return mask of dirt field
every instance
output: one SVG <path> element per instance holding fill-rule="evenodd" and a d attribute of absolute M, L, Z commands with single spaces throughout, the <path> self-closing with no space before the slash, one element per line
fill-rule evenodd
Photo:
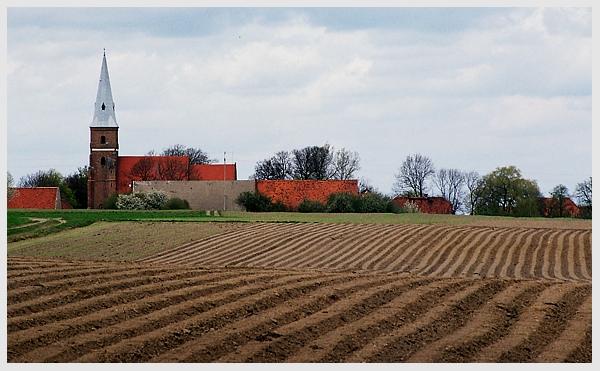
<path fill-rule="evenodd" d="M 123 247 L 135 261 L 109 262 L 25 257 L 25 245 L 9 246 L 7 286 L 7 361 L 12 362 L 591 362 L 592 334 L 591 228 L 548 228 L 508 225 L 457 226 L 301 223 L 249 223 L 206 233 L 195 231 L 196 238 L 161 249 L 153 246 L 149 255 L 143 256 L 144 244 L 126 243 Z M 67 239 L 39 240 L 47 249 L 72 248 Z M 100 251 L 115 251 L 117 244 L 109 249 L 95 241 Z M 101 239 L 103 231 L 94 230 L 94 235 Z M 129 235 L 135 238 L 136 230 L 130 228 Z"/>

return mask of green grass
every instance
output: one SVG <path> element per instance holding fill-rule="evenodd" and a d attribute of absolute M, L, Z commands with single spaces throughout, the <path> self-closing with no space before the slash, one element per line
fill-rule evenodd
<path fill-rule="evenodd" d="M 309 213 L 287 212 L 257 213 L 233 211 L 219 211 L 219 217 L 212 212 L 208 216 L 205 210 L 164 210 L 142 211 L 116 210 L 51 210 L 7 209 L 7 240 L 10 242 L 47 235 L 70 229 L 84 227 L 99 221 L 117 222 L 128 221 L 181 222 L 251 222 L 340 223 L 370 223 L 393 224 L 429 224 L 463 226 L 497 221 L 506 222 L 512 219 L 518 223 L 526 221 L 535 221 L 542 226 L 552 222 L 548 219 L 540 218 L 519 218 L 497 217 L 454 215 L 441 215 L 416 213 L 394 214 Z M 584 220 L 573 220 L 572 223 L 586 224 Z M 36 222 L 36 219 L 49 219 L 44 222 Z"/>
<path fill-rule="evenodd" d="M 7 209 L 7 238 L 8 242 L 47 235 L 74 228 L 84 227 L 99 221 L 110 221 L 114 222 L 125 221 L 210 221 L 219 217 L 207 217 L 205 211 L 189 210 L 141 211 L 107 210 L 42 210 L 20 209 Z M 36 223 L 36 219 L 49 219 L 41 223 Z"/>

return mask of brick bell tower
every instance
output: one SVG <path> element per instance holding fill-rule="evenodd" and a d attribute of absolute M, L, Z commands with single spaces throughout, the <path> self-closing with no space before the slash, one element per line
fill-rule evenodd
<path fill-rule="evenodd" d="M 90 152 L 88 178 L 88 208 L 97 209 L 101 209 L 106 199 L 116 191 L 117 183 L 118 149 L 118 127 L 115 114 L 115 107 L 112 96 L 105 52 L 104 52 L 96 101 L 95 104 L 93 120 L 90 126 Z"/>

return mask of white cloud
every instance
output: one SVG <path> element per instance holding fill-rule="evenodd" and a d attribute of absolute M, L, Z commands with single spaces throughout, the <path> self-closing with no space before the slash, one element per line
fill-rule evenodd
<path fill-rule="evenodd" d="M 100 69 L 102 48 L 106 49 L 109 70 L 117 112 L 122 154 L 135 155 L 177 143 L 201 148 L 222 161 L 222 151 L 233 152 L 241 180 L 251 175 L 255 163 L 279 151 L 327 143 L 359 152 L 363 163 L 359 176 L 368 177 L 381 191 L 390 191 L 394 173 L 406 156 L 418 152 L 430 157 L 437 166 L 485 172 L 510 164 L 549 175 L 552 182 L 564 174 L 569 187 L 591 175 L 591 119 L 591 13 L 580 9 L 539 9 L 519 8 L 463 14 L 464 20 L 455 22 L 451 32 L 441 32 L 440 24 L 428 26 L 423 20 L 395 24 L 392 17 L 359 28 L 329 15 L 317 17 L 310 12 L 271 9 L 234 13 L 222 28 L 214 22 L 203 28 L 194 24 L 210 18 L 210 11 L 181 19 L 182 28 L 172 22 L 183 15 L 171 9 L 166 16 L 172 23 L 161 23 L 160 10 L 136 16 L 136 10 L 114 10 L 115 20 L 104 32 L 101 22 L 85 23 L 90 12 L 70 12 L 64 20 L 60 9 L 45 10 L 53 16 L 28 18 L 28 10 L 19 10 L 18 23 L 9 21 L 7 70 L 8 94 L 8 168 L 16 177 L 52 166 L 67 174 L 87 163 L 89 147 L 87 142 Z M 539 156 L 548 146 L 560 144 L 564 155 Z M 49 158 L 33 170 L 32 160 L 20 161 L 24 158 Z M 68 166 L 61 168 L 64 153 L 72 154 Z M 227 19 L 227 10 L 218 9 L 219 19 Z M 442 20 L 443 10 L 436 10 L 436 20 Z"/>

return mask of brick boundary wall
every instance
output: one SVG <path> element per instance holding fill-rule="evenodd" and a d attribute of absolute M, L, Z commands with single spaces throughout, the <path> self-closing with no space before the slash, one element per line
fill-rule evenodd
<path fill-rule="evenodd" d="M 243 207 L 234 203 L 240 193 L 248 191 L 252 192 L 257 191 L 270 197 L 275 201 L 280 200 L 288 207 L 294 209 L 305 199 L 316 200 L 325 204 L 331 194 L 344 192 L 358 196 L 358 180 L 334 180 L 322 181 L 300 180 L 237 180 L 233 181 L 134 181 L 133 186 L 134 192 L 165 191 L 170 198 L 177 197 L 188 201 L 192 210 L 223 210 L 225 197 L 225 210 L 244 211 Z"/>
<path fill-rule="evenodd" d="M 271 197 L 275 201 L 281 200 L 288 208 L 295 209 L 304 199 L 320 201 L 325 204 L 329 195 L 337 193 L 348 193 L 354 195 L 358 195 L 358 180 L 328 180 L 324 181 L 308 180 L 257 180 L 256 186 L 256 190 L 261 193 Z"/>

